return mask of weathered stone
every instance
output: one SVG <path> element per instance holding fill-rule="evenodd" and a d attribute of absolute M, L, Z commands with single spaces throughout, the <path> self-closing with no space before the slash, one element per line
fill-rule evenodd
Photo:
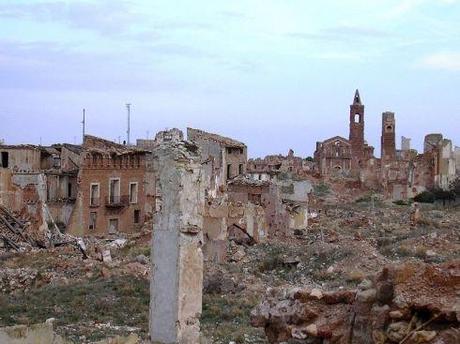
<path fill-rule="evenodd" d="M 374 342 L 374 344 L 384 344 L 387 338 L 384 332 L 379 330 L 374 330 L 372 333 L 372 338 Z"/>
<path fill-rule="evenodd" d="M 149 258 L 144 255 L 138 255 L 137 257 L 136 255 L 135 261 L 141 264 L 146 265 L 150 263 L 150 262 Z"/>
<path fill-rule="evenodd" d="M 387 337 L 391 340 L 395 342 L 399 342 L 406 336 L 408 332 L 409 324 L 406 322 L 396 322 L 398 323 L 393 323 L 388 326 L 387 333 Z"/>
<path fill-rule="evenodd" d="M 436 331 L 418 331 L 411 335 L 410 339 L 412 343 L 416 344 L 423 343 L 427 343 L 434 339 L 436 337 L 437 333 Z"/>
<path fill-rule="evenodd" d="M 319 300 L 323 298 L 323 294 L 321 290 L 316 288 L 314 288 L 310 293 L 310 295 L 311 297 Z"/>
<path fill-rule="evenodd" d="M 318 336 L 318 328 L 316 324 L 311 324 L 306 327 L 306 332 L 310 335 L 315 337 Z"/>
<path fill-rule="evenodd" d="M 403 313 L 401 311 L 397 310 L 395 311 L 391 311 L 389 314 L 390 318 L 395 319 L 402 319 L 403 317 Z"/>
<path fill-rule="evenodd" d="M 377 290 L 376 296 L 378 301 L 385 304 L 391 302 L 393 298 L 394 294 L 394 286 L 392 282 L 391 281 L 387 281 L 380 283 L 379 286 L 378 285 Z"/>
<path fill-rule="evenodd" d="M 346 291 L 325 292 L 323 295 L 323 299 L 325 303 L 330 304 L 344 303 L 349 304 L 353 303 L 356 297 L 356 293 L 355 291 L 351 291 L 345 290 Z"/>
<path fill-rule="evenodd" d="M 357 300 L 360 302 L 369 303 L 373 303 L 376 299 L 377 291 L 374 289 L 367 289 L 369 290 L 364 290 L 357 293 Z"/>
<path fill-rule="evenodd" d="M 294 343 L 305 343 L 313 339 L 328 338 L 330 343 L 349 343 L 358 344 L 399 342 L 419 325 L 419 321 L 413 322 L 409 329 L 409 320 L 418 318 L 422 311 L 426 318 L 438 317 L 433 323 L 426 324 L 421 332 L 412 338 L 407 338 L 407 344 L 421 343 L 425 340 L 430 340 L 433 330 L 439 331 L 434 343 L 456 344 L 460 336 L 458 331 L 447 330 L 458 327 L 457 311 L 459 264 L 455 262 L 437 265 L 424 264 L 419 262 L 385 267 L 372 281 L 377 289 L 325 292 L 321 299 L 312 297 L 308 290 L 295 288 L 283 289 L 270 289 L 263 302 L 263 308 L 256 308 L 251 317 L 258 327 L 264 328 L 270 343 L 288 342 L 295 335 Z M 317 338 L 307 333 L 306 327 L 313 324 L 317 325 Z M 377 299 L 379 287 L 381 292 L 381 299 Z M 406 306 L 398 306 L 402 302 Z"/>
<path fill-rule="evenodd" d="M 71 344 L 60 336 L 54 333 L 53 328 L 53 322 L 48 320 L 46 323 L 33 325 L 29 327 L 25 325 L 20 325 L 9 327 L 0 328 L 0 343 L 11 344 Z"/>
<path fill-rule="evenodd" d="M 372 288 L 373 282 L 368 279 L 364 279 L 358 286 L 358 288 L 362 290 L 366 290 Z"/>
<path fill-rule="evenodd" d="M 203 240 L 202 234 L 204 201 L 204 186 L 202 180 L 202 169 L 199 152 L 197 147 L 187 142 L 165 142 L 154 150 L 155 161 L 157 168 L 157 184 L 162 202 L 161 210 L 155 217 L 152 245 L 152 269 L 150 315 L 150 330 L 151 340 L 155 343 L 167 344 L 174 343 L 195 344 L 199 342 L 199 320 L 202 308 L 203 268 L 203 258 L 201 247 Z"/>
<path fill-rule="evenodd" d="M 125 337 L 123 336 L 118 336 L 111 338 L 105 339 L 91 344 L 140 344 L 141 340 L 138 335 L 134 334 Z"/>
<path fill-rule="evenodd" d="M 104 263 L 111 263 L 112 261 L 111 253 L 110 250 L 103 250 L 102 253 L 102 259 Z"/>

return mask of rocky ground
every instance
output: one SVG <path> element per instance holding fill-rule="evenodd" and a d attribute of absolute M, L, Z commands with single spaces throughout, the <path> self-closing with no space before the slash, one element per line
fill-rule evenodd
<path fill-rule="evenodd" d="M 287 237 L 275 238 L 269 242 L 250 246 L 231 243 L 229 250 L 229 261 L 221 266 L 205 261 L 205 278 L 202 323 L 203 333 L 207 343 L 268 343 L 264 329 L 251 326 L 250 313 L 267 296 L 267 289 L 286 290 L 294 288 L 311 291 L 319 289 L 322 293 L 355 290 L 365 281 L 372 281 L 384 266 L 407 263 L 428 266 L 451 264 L 460 259 L 460 209 L 431 205 L 421 207 L 421 219 L 414 223 L 410 218 L 411 206 L 382 202 L 365 195 L 356 199 L 340 200 L 323 197 L 314 204 L 313 209 L 318 216 L 311 220 L 308 231 L 293 232 Z M 149 233 L 133 237 L 118 248 L 114 243 L 97 241 L 89 247 L 90 258 L 84 260 L 78 249 L 70 246 L 24 253 L 5 253 L 0 256 L 0 326 L 41 323 L 50 318 L 56 318 L 55 325 L 57 332 L 75 342 L 91 342 L 110 336 L 134 333 L 146 339 L 148 329 L 149 283 Z M 111 260 L 101 261 L 102 252 L 107 248 L 111 253 Z"/>

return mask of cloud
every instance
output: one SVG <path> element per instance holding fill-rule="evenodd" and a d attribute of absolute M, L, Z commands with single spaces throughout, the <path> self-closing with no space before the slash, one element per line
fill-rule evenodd
<path fill-rule="evenodd" d="M 388 37 L 393 35 L 386 31 L 381 30 L 373 28 L 360 26 L 353 26 L 344 25 L 330 28 L 323 30 L 324 34 L 343 36 L 366 37 Z"/>
<path fill-rule="evenodd" d="M 171 43 L 162 43 L 156 44 L 150 46 L 149 50 L 154 54 L 158 56 L 166 55 L 173 56 L 178 56 L 188 58 L 195 58 L 200 59 L 207 58 L 211 59 L 216 58 L 217 54 L 209 53 L 196 47 L 181 44 Z"/>
<path fill-rule="evenodd" d="M 65 45 L 46 42 L 20 43 L 0 41 L 0 89 L 62 90 L 89 91 L 102 91 L 121 90 L 130 92 L 135 91 L 161 92 L 182 89 L 184 82 L 173 77 L 153 64 L 148 57 L 140 57 L 135 54 L 121 51 L 117 54 L 107 53 L 81 52 Z"/>
<path fill-rule="evenodd" d="M 221 11 L 220 14 L 221 15 L 226 18 L 229 19 L 239 20 L 243 20 L 248 19 L 248 16 L 245 14 L 241 12 L 233 11 Z"/>
<path fill-rule="evenodd" d="M 292 38 L 308 40 L 330 41 L 334 41 L 341 42 L 345 40 L 347 41 L 368 39 L 369 38 L 385 38 L 393 36 L 392 34 L 386 31 L 368 27 L 361 27 L 346 25 L 332 27 L 323 29 L 315 33 L 309 33 L 295 32 L 287 33 L 286 36 Z"/>
<path fill-rule="evenodd" d="M 9 3 L 0 5 L 0 16 L 6 18 L 24 19 L 38 21 L 61 22 L 75 28 L 92 30 L 105 35 L 122 33 L 128 31 L 133 24 L 139 19 L 141 15 L 132 11 L 130 4 L 125 1 L 98 0 L 97 2 L 80 1 L 64 2 L 42 2 L 30 4 L 18 3 Z"/>
<path fill-rule="evenodd" d="M 403 15 L 413 11 L 423 5 L 428 5 L 439 4 L 439 3 L 447 5 L 452 5 L 458 2 L 458 0 L 402 0 L 385 15 L 386 18 L 392 18 L 399 17 Z"/>
<path fill-rule="evenodd" d="M 460 52 L 442 52 L 426 56 L 420 60 L 417 65 L 423 67 L 431 69 L 449 71 L 460 72 Z"/>

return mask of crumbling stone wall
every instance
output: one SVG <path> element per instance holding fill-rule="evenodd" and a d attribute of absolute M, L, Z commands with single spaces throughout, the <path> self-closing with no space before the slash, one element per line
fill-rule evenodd
<path fill-rule="evenodd" d="M 396 153 L 395 130 L 395 125 L 396 127 L 395 118 L 395 114 L 392 112 L 384 112 L 382 115 L 382 124 L 381 147 L 381 159 L 384 161 L 392 161 L 396 159 Z"/>
<path fill-rule="evenodd" d="M 17 146 L 0 146 L 0 153 L 5 153 L 8 157 L 8 165 L 3 168 L 8 168 L 14 171 L 23 172 L 35 172 L 40 171 L 41 167 L 41 151 L 39 147 L 31 145 L 21 145 Z M 3 166 L 4 161 L 2 159 L 2 164 Z M 3 159 L 3 154 L 0 155 Z"/>
<path fill-rule="evenodd" d="M 319 289 L 292 288 L 288 289 L 268 289 L 265 299 L 251 312 L 251 323 L 257 327 L 263 327 L 270 343 L 349 343 L 357 344 L 380 343 L 404 343 L 408 344 L 433 343 L 455 344 L 460 341 L 458 300 L 459 266 L 458 262 L 434 266 L 417 262 L 412 262 L 401 265 L 386 267 L 372 279 L 366 279 L 354 290 L 323 291 Z"/>
<path fill-rule="evenodd" d="M 53 328 L 52 321 L 47 321 L 46 323 L 33 325 L 29 327 L 25 325 L 20 325 L 8 327 L 0 328 L 0 343 L 11 344 L 35 344 L 39 343 L 56 344 L 65 344 L 70 342 L 65 340 L 60 336 L 53 332 Z"/>
<path fill-rule="evenodd" d="M 247 162 L 247 147 L 244 143 L 225 137 L 215 134 L 205 132 L 201 130 L 191 128 L 187 128 L 187 136 L 188 140 L 195 142 L 200 148 L 202 159 L 204 166 L 204 176 L 210 183 L 209 193 L 212 197 L 216 197 L 225 190 L 227 181 L 245 173 Z"/>
<path fill-rule="evenodd" d="M 352 167 L 352 148 L 350 143 L 347 139 L 337 136 L 321 142 L 317 142 L 316 150 L 314 156 L 317 163 L 319 172 L 323 176 L 328 176 L 332 175 L 334 176 L 341 175 L 346 176 L 350 175 Z"/>
<path fill-rule="evenodd" d="M 248 160 L 247 169 L 247 173 L 251 175 L 256 180 L 263 180 L 261 181 L 271 180 L 276 175 L 280 173 L 289 173 L 298 177 L 307 175 L 312 172 L 313 166 L 306 165 L 306 160 L 294 155 L 294 152 L 291 148 L 286 156 L 280 155 L 269 155 L 263 158 L 251 159 Z"/>
<path fill-rule="evenodd" d="M 403 136 L 401 138 L 401 150 L 404 151 L 410 151 L 411 149 L 411 138 L 407 138 Z"/>

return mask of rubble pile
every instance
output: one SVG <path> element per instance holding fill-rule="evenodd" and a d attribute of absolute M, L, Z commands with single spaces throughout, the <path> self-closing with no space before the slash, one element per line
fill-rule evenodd
<path fill-rule="evenodd" d="M 0 268 L 0 292 L 4 294 L 19 290 L 26 290 L 31 287 L 32 287 L 38 275 L 38 271 L 36 269 L 26 268 L 11 269 L 7 268 Z"/>
<path fill-rule="evenodd" d="M 372 278 L 363 280 L 357 289 L 349 290 L 324 291 L 317 289 L 286 288 L 282 289 L 268 289 L 265 298 L 251 313 L 251 324 L 256 327 L 263 327 L 270 343 L 278 343 L 290 341 L 297 343 L 371 343 L 404 343 L 409 344 L 423 343 L 452 344 L 460 342 L 460 333 L 459 329 L 460 317 L 459 291 L 460 279 L 460 260 L 440 265 L 430 265 L 419 262 L 408 262 L 404 264 L 385 267 L 382 271 Z"/>
<path fill-rule="evenodd" d="M 25 230 L 27 227 L 27 223 L 24 221 L 22 221 L 13 215 L 6 207 L 0 206 L 0 248 L 12 249 L 18 251 L 25 248 L 30 247 L 32 242 L 26 235 Z"/>

